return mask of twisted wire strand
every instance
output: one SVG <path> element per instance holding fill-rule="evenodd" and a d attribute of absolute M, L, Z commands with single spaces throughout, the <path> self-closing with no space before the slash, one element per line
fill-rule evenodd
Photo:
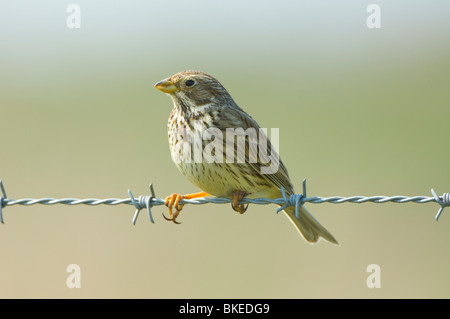
<path fill-rule="evenodd" d="M 378 203 L 385 203 L 389 202 L 400 203 L 405 203 L 409 202 L 418 203 L 423 203 L 436 202 L 435 197 L 419 196 L 410 197 L 404 196 L 358 196 L 344 197 L 334 196 L 332 197 L 315 197 L 303 198 L 302 202 L 315 204 L 328 203 L 336 204 L 347 203 L 365 203 L 369 202 Z M 27 198 L 15 200 L 6 198 L 3 202 L 4 206 L 22 205 L 27 206 L 39 204 L 44 205 L 54 205 L 58 204 L 69 205 L 87 205 L 91 206 L 104 205 L 122 205 L 120 204 L 135 205 L 130 198 L 122 199 L 115 198 L 101 199 L 90 198 L 88 199 L 64 198 L 60 199 L 54 198 L 45 198 L 35 199 Z M 233 199 L 217 197 L 204 197 L 206 198 L 186 199 L 181 199 L 179 203 L 184 205 L 188 204 L 198 205 L 209 204 L 221 204 L 232 203 Z M 238 203 L 249 204 L 265 205 L 269 204 L 286 205 L 286 200 L 282 197 L 277 199 L 261 198 L 253 199 L 245 198 Z M 151 198 L 151 206 L 159 206 L 165 204 L 165 199 Z"/>
<path fill-rule="evenodd" d="M 318 204 L 325 203 L 339 204 L 346 203 L 356 203 L 358 204 L 370 202 L 375 203 L 386 203 L 390 202 L 395 203 L 423 203 L 436 202 L 441 206 L 435 217 L 438 220 L 444 208 L 450 205 L 450 193 L 445 193 L 439 197 L 433 189 L 431 191 L 433 196 L 414 196 L 410 197 L 406 196 L 357 196 L 343 197 L 339 196 L 325 197 L 306 197 L 306 179 L 303 182 L 303 194 L 294 194 L 287 197 L 283 188 L 281 190 L 283 197 L 275 199 L 263 198 L 259 198 L 253 199 L 245 198 L 238 202 L 241 204 L 252 204 L 261 205 L 274 204 L 282 206 L 277 211 L 277 213 L 289 206 L 295 206 L 297 218 L 299 218 L 298 211 L 300 206 L 306 203 Z M 58 204 L 69 205 L 87 205 L 91 206 L 104 205 L 119 205 L 123 204 L 135 206 L 136 210 L 133 220 L 133 224 L 135 224 L 140 211 L 146 207 L 150 221 L 154 223 L 151 210 L 153 206 L 165 205 L 165 199 L 156 198 L 152 184 L 150 184 L 151 196 L 140 196 L 136 199 L 129 189 L 128 193 L 130 198 L 120 199 L 116 198 L 100 199 L 90 198 L 86 199 L 68 198 L 56 199 L 58 198 L 45 198 L 35 199 L 27 198 L 15 200 L 7 198 L 2 181 L 0 179 L 0 188 L 3 196 L 0 196 L 0 222 L 4 224 L 2 209 L 7 206 L 20 205 L 28 206 L 37 204 L 46 205 L 54 205 Z M 232 203 L 233 199 L 217 197 L 204 197 L 193 199 L 181 199 L 179 204 L 183 205 L 190 204 L 196 205 L 213 204 L 223 204 Z"/>
<path fill-rule="evenodd" d="M 52 198 L 46 198 L 34 199 L 26 198 L 24 199 L 15 200 L 11 199 L 5 199 L 4 202 L 5 206 L 20 205 L 28 206 L 37 204 L 48 205 L 64 204 L 65 205 L 81 205 L 81 204 L 93 206 L 105 204 L 103 205 L 113 205 L 128 204 L 132 204 L 130 199 L 118 199 L 114 198 L 104 199 L 87 199 L 65 198 L 60 199 Z"/>

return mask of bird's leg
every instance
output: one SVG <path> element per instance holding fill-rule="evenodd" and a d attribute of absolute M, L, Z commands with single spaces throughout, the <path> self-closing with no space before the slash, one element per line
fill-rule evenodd
<path fill-rule="evenodd" d="M 232 206 L 233 210 L 240 213 L 241 214 L 245 213 L 248 207 L 248 203 L 246 206 L 243 204 L 238 204 L 238 202 L 244 198 L 247 194 L 246 192 L 242 191 L 236 191 L 233 195 L 233 201 Z"/>
<path fill-rule="evenodd" d="M 181 211 L 184 205 L 179 205 L 179 201 L 182 199 L 191 199 L 203 197 L 207 196 L 211 196 L 208 193 L 204 192 L 200 192 L 198 193 L 194 193 L 190 194 L 182 195 L 175 193 L 171 195 L 166 197 L 165 204 L 169 209 L 169 218 L 165 217 L 163 213 L 164 218 L 169 221 L 172 221 L 177 224 L 181 224 L 180 223 L 176 221 L 176 219 Z M 175 207 L 175 213 L 173 213 L 173 207 Z"/>

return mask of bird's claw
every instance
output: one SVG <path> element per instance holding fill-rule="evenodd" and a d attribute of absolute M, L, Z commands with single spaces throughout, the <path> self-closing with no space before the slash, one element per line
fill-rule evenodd
<path fill-rule="evenodd" d="M 181 224 L 181 222 L 176 221 L 176 217 L 168 218 L 163 214 L 165 213 L 162 213 L 163 218 L 168 221 L 171 221 L 176 224 Z M 180 212 L 178 211 L 177 211 L 178 213 Z"/>
<path fill-rule="evenodd" d="M 233 210 L 241 214 L 245 213 L 246 212 L 248 208 L 248 204 L 246 205 L 237 203 L 241 200 L 247 195 L 247 193 L 243 191 L 236 191 L 233 195 L 233 201 L 231 204 Z"/>
<path fill-rule="evenodd" d="M 236 206 L 232 203 L 231 205 L 233 210 L 241 214 L 245 213 L 247 211 L 249 204 L 245 205 L 244 204 L 240 204 Z"/>
<path fill-rule="evenodd" d="M 180 224 L 182 223 L 176 221 L 176 219 L 181 211 L 184 205 L 179 205 L 179 202 L 184 196 L 175 193 L 171 195 L 166 197 L 165 204 L 169 209 L 169 218 L 168 218 L 163 214 L 162 214 L 165 220 L 174 222 L 176 224 Z M 173 208 L 174 206 L 176 210 L 174 214 L 173 212 Z"/>

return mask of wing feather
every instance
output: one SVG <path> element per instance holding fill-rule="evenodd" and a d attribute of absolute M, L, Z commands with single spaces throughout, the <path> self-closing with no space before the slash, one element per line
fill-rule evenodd
<path fill-rule="evenodd" d="M 279 188 L 283 187 L 287 194 L 287 195 L 294 194 L 294 189 L 289 177 L 287 169 L 279 157 L 279 156 L 264 132 L 260 130 L 260 127 L 254 119 L 244 111 L 238 107 L 227 107 L 225 112 L 221 112 L 223 118 L 221 118 L 221 126 L 235 129 L 240 127 L 244 130 L 250 128 L 254 128 L 258 134 L 258 139 L 266 138 L 262 146 L 258 148 L 258 140 L 251 136 L 247 135 L 245 137 L 245 149 L 249 150 L 245 155 L 245 162 L 249 164 L 253 169 L 255 173 L 260 175 L 277 187 Z M 275 173 L 263 174 L 261 173 L 263 168 L 269 166 L 266 164 L 275 158 L 278 162 L 278 168 Z M 238 143 L 240 139 L 237 139 Z"/>

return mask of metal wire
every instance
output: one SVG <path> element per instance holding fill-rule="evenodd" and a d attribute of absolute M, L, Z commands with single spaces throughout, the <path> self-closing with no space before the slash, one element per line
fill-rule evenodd
<path fill-rule="evenodd" d="M 431 190 L 433 196 L 415 196 L 411 197 L 405 196 L 360 196 L 342 197 L 338 196 L 328 197 L 306 197 L 306 180 L 303 180 L 303 194 L 293 194 L 288 197 L 285 193 L 284 189 L 281 189 L 283 197 L 275 199 L 263 198 L 251 199 L 245 198 L 238 202 L 241 204 L 252 204 L 261 205 L 274 204 L 282 206 L 277 209 L 277 213 L 289 206 L 295 206 L 298 219 L 298 208 L 305 203 L 319 204 L 324 203 L 340 204 L 345 203 L 356 203 L 358 204 L 370 202 L 375 203 L 417 203 L 421 204 L 425 203 L 434 202 L 438 203 L 441 207 L 435 217 L 438 220 L 444 208 L 450 205 L 450 193 L 444 193 L 443 196 L 438 196 L 434 190 Z M 112 198 L 106 199 L 99 199 L 91 198 L 87 199 L 65 198 L 60 199 L 52 198 L 47 198 L 33 199 L 27 198 L 16 200 L 7 198 L 6 193 L 2 182 L 0 179 L 0 187 L 3 196 L 0 199 L 0 222 L 4 224 L 2 209 L 7 206 L 20 205 L 27 206 L 39 204 L 44 205 L 54 205 L 58 204 L 69 205 L 87 205 L 91 206 L 104 205 L 118 205 L 125 204 L 135 206 L 136 211 L 132 221 L 135 224 L 141 209 L 147 208 L 148 215 L 151 222 L 154 223 L 151 210 L 153 206 L 165 205 L 165 199 L 156 198 L 152 183 L 150 186 L 151 196 L 140 196 L 136 199 L 128 189 L 129 198 L 123 199 Z M 232 203 L 232 199 L 216 197 L 203 197 L 205 198 L 187 199 L 181 199 L 179 205 L 193 204 L 191 205 L 217 204 L 223 204 Z"/>

